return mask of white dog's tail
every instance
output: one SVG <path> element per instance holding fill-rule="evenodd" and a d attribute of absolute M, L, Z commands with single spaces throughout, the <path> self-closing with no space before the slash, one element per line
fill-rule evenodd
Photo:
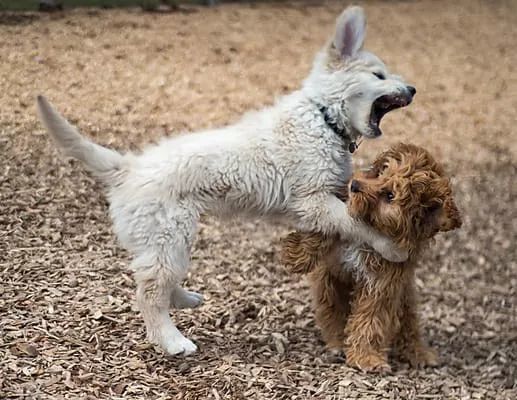
<path fill-rule="evenodd" d="M 64 151 L 66 155 L 81 160 L 95 175 L 104 180 L 121 168 L 123 158 L 121 154 L 115 151 L 96 144 L 83 137 L 74 126 L 61 116 L 43 96 L 37 96 L 37 103 L 39 116 L 48 132 Z"/>

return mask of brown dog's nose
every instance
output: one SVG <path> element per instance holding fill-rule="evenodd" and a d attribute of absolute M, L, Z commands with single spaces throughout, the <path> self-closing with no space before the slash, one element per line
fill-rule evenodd
<path fill-rule="evenodd" d="M 351 192 L 356 193 L 360 191 L 360 189 L 361 185 L 360 185 L 359 181 L 356 180 L 352 180 L 350 186 L 350 188 Z"/>

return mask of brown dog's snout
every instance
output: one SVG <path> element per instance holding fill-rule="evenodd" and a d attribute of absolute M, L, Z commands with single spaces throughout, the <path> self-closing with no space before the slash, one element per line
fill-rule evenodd
<path fill-rule="evenodd" d="M 360 182 L 354 179 L 353 181 L 352 179 L 350 186 L 350 190 L 351 192 L 356 193 L 360 192 L 361 188 L 361 186 Z"/>

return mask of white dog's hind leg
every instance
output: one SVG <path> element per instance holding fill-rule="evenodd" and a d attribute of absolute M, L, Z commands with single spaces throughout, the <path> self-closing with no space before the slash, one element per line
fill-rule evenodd
<path fill-rule="evenodd" d="M 172 355 L 183 353 L 185 355 L 193 353 L 197 350 L 196 345 L 182 335 L 172 321 L 169 315 L 170 300 L 174 288 L 178 285 L 176 276 L 172 272 L 170 268 L 162 265 L 157 265 L 138 271 L 134 274 L 137 281 L 137 303 L 146 325 L 147 335 L 149 341 L 160 346 L 168 353 Z"/>
<path fill-rule="evenodd" d="M 137 237 L 144 246 L 139 248 L 145 251 L 137 257 L 132 265 L 137 283 L 137 304 L 145 322 L 148 338 L 151 342 L 160 346 L 168 353 L 172 355 L 181 353 L 185 355 L 193 353 L 197 350 L 196 345 L 182 335 L 172 321 L 169 315 L 169 309 L 174 300 L 177 306 L 185 307 L 198 305 L 201 299 L 199 295 L 193 294 L 183 289 L 180 285 L 186 275 L 190 259 L 190 249 L 196 229 L 197 221 L 197 215 L 191 208 L 174 205 L 166 208 L 159 205 L 151 209 L 147 207 L 146 212 L 141 211 L 136 215 L 142 215 L 146 218 L 133 222 L 140 222 L 139 229 L 133 231 L 133 237 Z"/>

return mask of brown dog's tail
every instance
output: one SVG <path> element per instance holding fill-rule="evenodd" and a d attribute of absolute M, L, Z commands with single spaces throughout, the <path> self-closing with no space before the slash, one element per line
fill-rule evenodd
<path fill-rule="evenodd" d="M 43 96 L 37 96 L 37 103 L 39 116 L 50 135 L 63 150 L 66 155 L 79 159 L 98 177 L 104 181 L 108 180 L 109 176 L 121 168 L 123 157 L 120 153 L 96 144 L 82 136 L 75 127 L 70 124 L 66 119 L 61 116 Z"/>
<path fill-rule="evenodd" d="M 282 241 L 281 261 L 291 273 L 305 274 L 312 272 L 325 255 L 328 254 L 332 246 L 335 242 L 336 238 L 326 236 L 320 233 L 306 233 L 297 231 L 291 233 L 285 238 Z"/>

